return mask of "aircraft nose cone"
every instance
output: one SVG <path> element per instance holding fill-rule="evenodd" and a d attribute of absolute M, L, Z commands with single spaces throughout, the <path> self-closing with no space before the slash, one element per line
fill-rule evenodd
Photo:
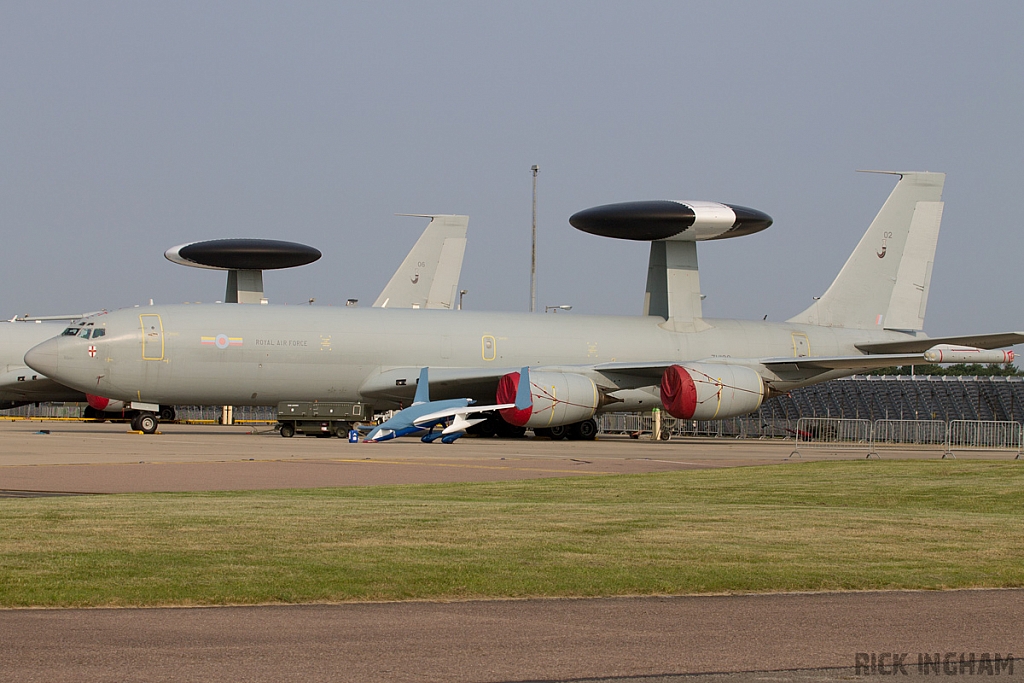
<path fill-rule="evenodd" d="M 58 368 L 58 339 L 50 339 L 30 349 L 25 356 L 25 363 L 34 370 L 52 378 L 57 374 Z"/>

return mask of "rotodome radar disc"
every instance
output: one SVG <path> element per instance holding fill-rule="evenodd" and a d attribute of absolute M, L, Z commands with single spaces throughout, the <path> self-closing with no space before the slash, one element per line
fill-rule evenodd
<path fill-rule="evenodd" d="M 165 257 L 172 262 L 187 266 L 226 270 L 263 270 L 289 268 L 306 265 L 319 259 L 322 255 L 320 251 L 312 247 L 298 243 L 264 239 L 222 239 L 188 243 L 168 249 L 165 253 Z"/>
<path fill-rule="evenodd" d="M 642 241 L 671 240 L 700 241 L 744 236 L 764 230 L 772 224 L 772 218 L 764 212 L 746 207 L 705 201 L 683 201 L 653 200 L 609 204 L 582 210 L 569 218 L 570 224 L 581 231 L 601 236 Z"/>

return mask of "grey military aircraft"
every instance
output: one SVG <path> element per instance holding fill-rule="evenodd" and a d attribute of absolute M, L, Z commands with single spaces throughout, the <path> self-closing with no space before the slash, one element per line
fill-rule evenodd
<path fill-rule="evenodd" d="M 769 395 L 878 367 L 926 362 L 925 354 L 956 363 L 956 346 L 968 346 L 974 362 L 1004 362 L 1009 352 L 988 350 L 1024 342 L 1024 332 L 930 338 L 921 333 L 941 215 L 944 173 L 898 172 L 899 181 L 829 289 L 806 310 L 785 322 L 712 319 L 701 316 L 695 243 L 763 230 L 772 219 L 758 210 L 708 202 L 634 202 L 587 209 L 569 218 L 572 225 L 592 233 L 652 242 L 643 316 L 567 316 L 451 311 L 261 306 L 159 306 L 101 314 L 87 322 L 107 331 L 98 341 L 59 336 L 31 349 L 25 359 L 31 367 L 73 388 L 126 400 L 144 412 L 164 403 L 196 402 L 214 405 L 271 405 L 283 400 L 367 401 L 377 409 L 409 405 L 421 367 L 430 368 L 432 399 L 471 398 L 486 403 L 516 403 L 521 368 L 529 367 L 530 408 L 505 410 L 503 421 L 536 431 L 560 429 L 584 438 L 596 427 L 592 416 L 601 411 L 640 411 L 662 406 L 675 417 L 705 420 L 752 413 Z M 149 420 L 144 431 L 155 430 L 155 420 Z"/>
<path fill-rule="evenodd" d="M 61 385 L 41 373 L 26 366 L 24 359 L 26 351 L 38 344 L 59 334 L 65 329 L 66 323 L 54 321 L 76 319 L 79 316 L 53 316 L 48 319 L 14 319 L 0 322 L 0 411 L 31 403 L 49 401 L 85 401 L 84 393 Z"/>
<path fill-rule="evenodd" d="M 25 365 L 24 356 L 31 347 L 62 333 L 84 339 L 97 339 L 100 332 L 86 322 L 69 327 L 56 321 L 78 320 L 92 314 L 26 317 L 0 322 L 0 411 L 31 403 L 62 401 L 87 402 L 86 417 L 99 417 L 103 413 L 123 412 L 129 409 L 126 402 L 68 388 Z M 397 308 L 453 308 L 463 261 L 469 216 L 416 214 L 431 220 L 377 299 L 373 306 Z M 263 269 L 304 265 L 320 258 L 320 252 L 306 245 L 266 240 L 214 240 L 184 244 L 167 250 L 164 257 L 179 265 L 228 271 L 225 302 L 258 304 L 267 302 L 263 290 Z M 174 419 L 174 407 L 164 404 L 158 413 L 163 420 Z"/>

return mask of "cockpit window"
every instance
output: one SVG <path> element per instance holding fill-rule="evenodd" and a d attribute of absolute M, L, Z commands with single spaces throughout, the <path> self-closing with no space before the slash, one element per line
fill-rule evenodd
<path fill-rule="evenodd" d="M 92 337 L 94 339 L 101 337 L 105 335 L 105 329 L 101 328 L 98 328 L 93 330 Z"/>
<path fill-rule="evenodd" d="M 62 334 L 62 336 L 77 336 L 81 328 L 75 327 L 68 327 Z"/>
<path fill-rule="evenodd" d="M 91 336 L 90 335 L 91 330 L 87 328 L 84 328 L 79 335 L 80 338 L 87 339 Z"/>

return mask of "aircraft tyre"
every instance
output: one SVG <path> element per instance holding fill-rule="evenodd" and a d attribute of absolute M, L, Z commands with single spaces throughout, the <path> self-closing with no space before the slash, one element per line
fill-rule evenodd
<path fill-rule="evenodd" d="M 568 434 L 568 425 L 558 425 L 548 429 L 548 437 L 555 441 L 567 438 Z"/>
<path fill-rule="evenodd" d="M 526 428 L 509 424 L 499 417 L 495 424 L 497 425 L 496 434 L 499 438 L 525 438 Z"/>
<path fill-rule="evenodd" d="M 596 439 L 598 428 L 595 420 L 593 418 L 575 423 L 568 426 L 568 438 L 572 440 L 586 440 L 588 441 Z"/>
<path fill-rule="evenodd" d="M 535 436 L 545 438 L 551 438 L 550 429 L 546 428 L 535 428 L 533 431 Z"/>
<path fill-rule="evenodd" d="M 176 413 L 173 406 L 160 405 L 159 417 L 160 421 L 167 422 L 173 421 L 176 417 Z"/>
<path fill-rule="evenodd" d="M 86 406 L 84 410 L 82 415 L 83 419 L 88 419 L 93 420 L 99 422 L 105 422 L 106 419 L 102 412 L 97 410 L 90 406 Z"/>
<path fill-rule="evenodd" d="M 156 432 L 159 424 L 158 419 L 153 413 L 147 412 L 141 412 L 135 419 L 137 422 L 138 430 L 146 434 L 152 434 Z"/>
<path fill-rule="evenodd" d="M 285 438 L 290 438 L 294 436 L 295 432 L 295 428 L 292 424 L 288 423 L 282 423 L 280 429 L 280 435 Z"/>
<path fill-rule="evenodd" d="M 467 433 L 479 437 L 494 437 L 498 432 L 498 421 L 504 422 L 503 418 L 496 414 L 491 414 L 482 422 L 474 425 L 467 430 Z"/>

